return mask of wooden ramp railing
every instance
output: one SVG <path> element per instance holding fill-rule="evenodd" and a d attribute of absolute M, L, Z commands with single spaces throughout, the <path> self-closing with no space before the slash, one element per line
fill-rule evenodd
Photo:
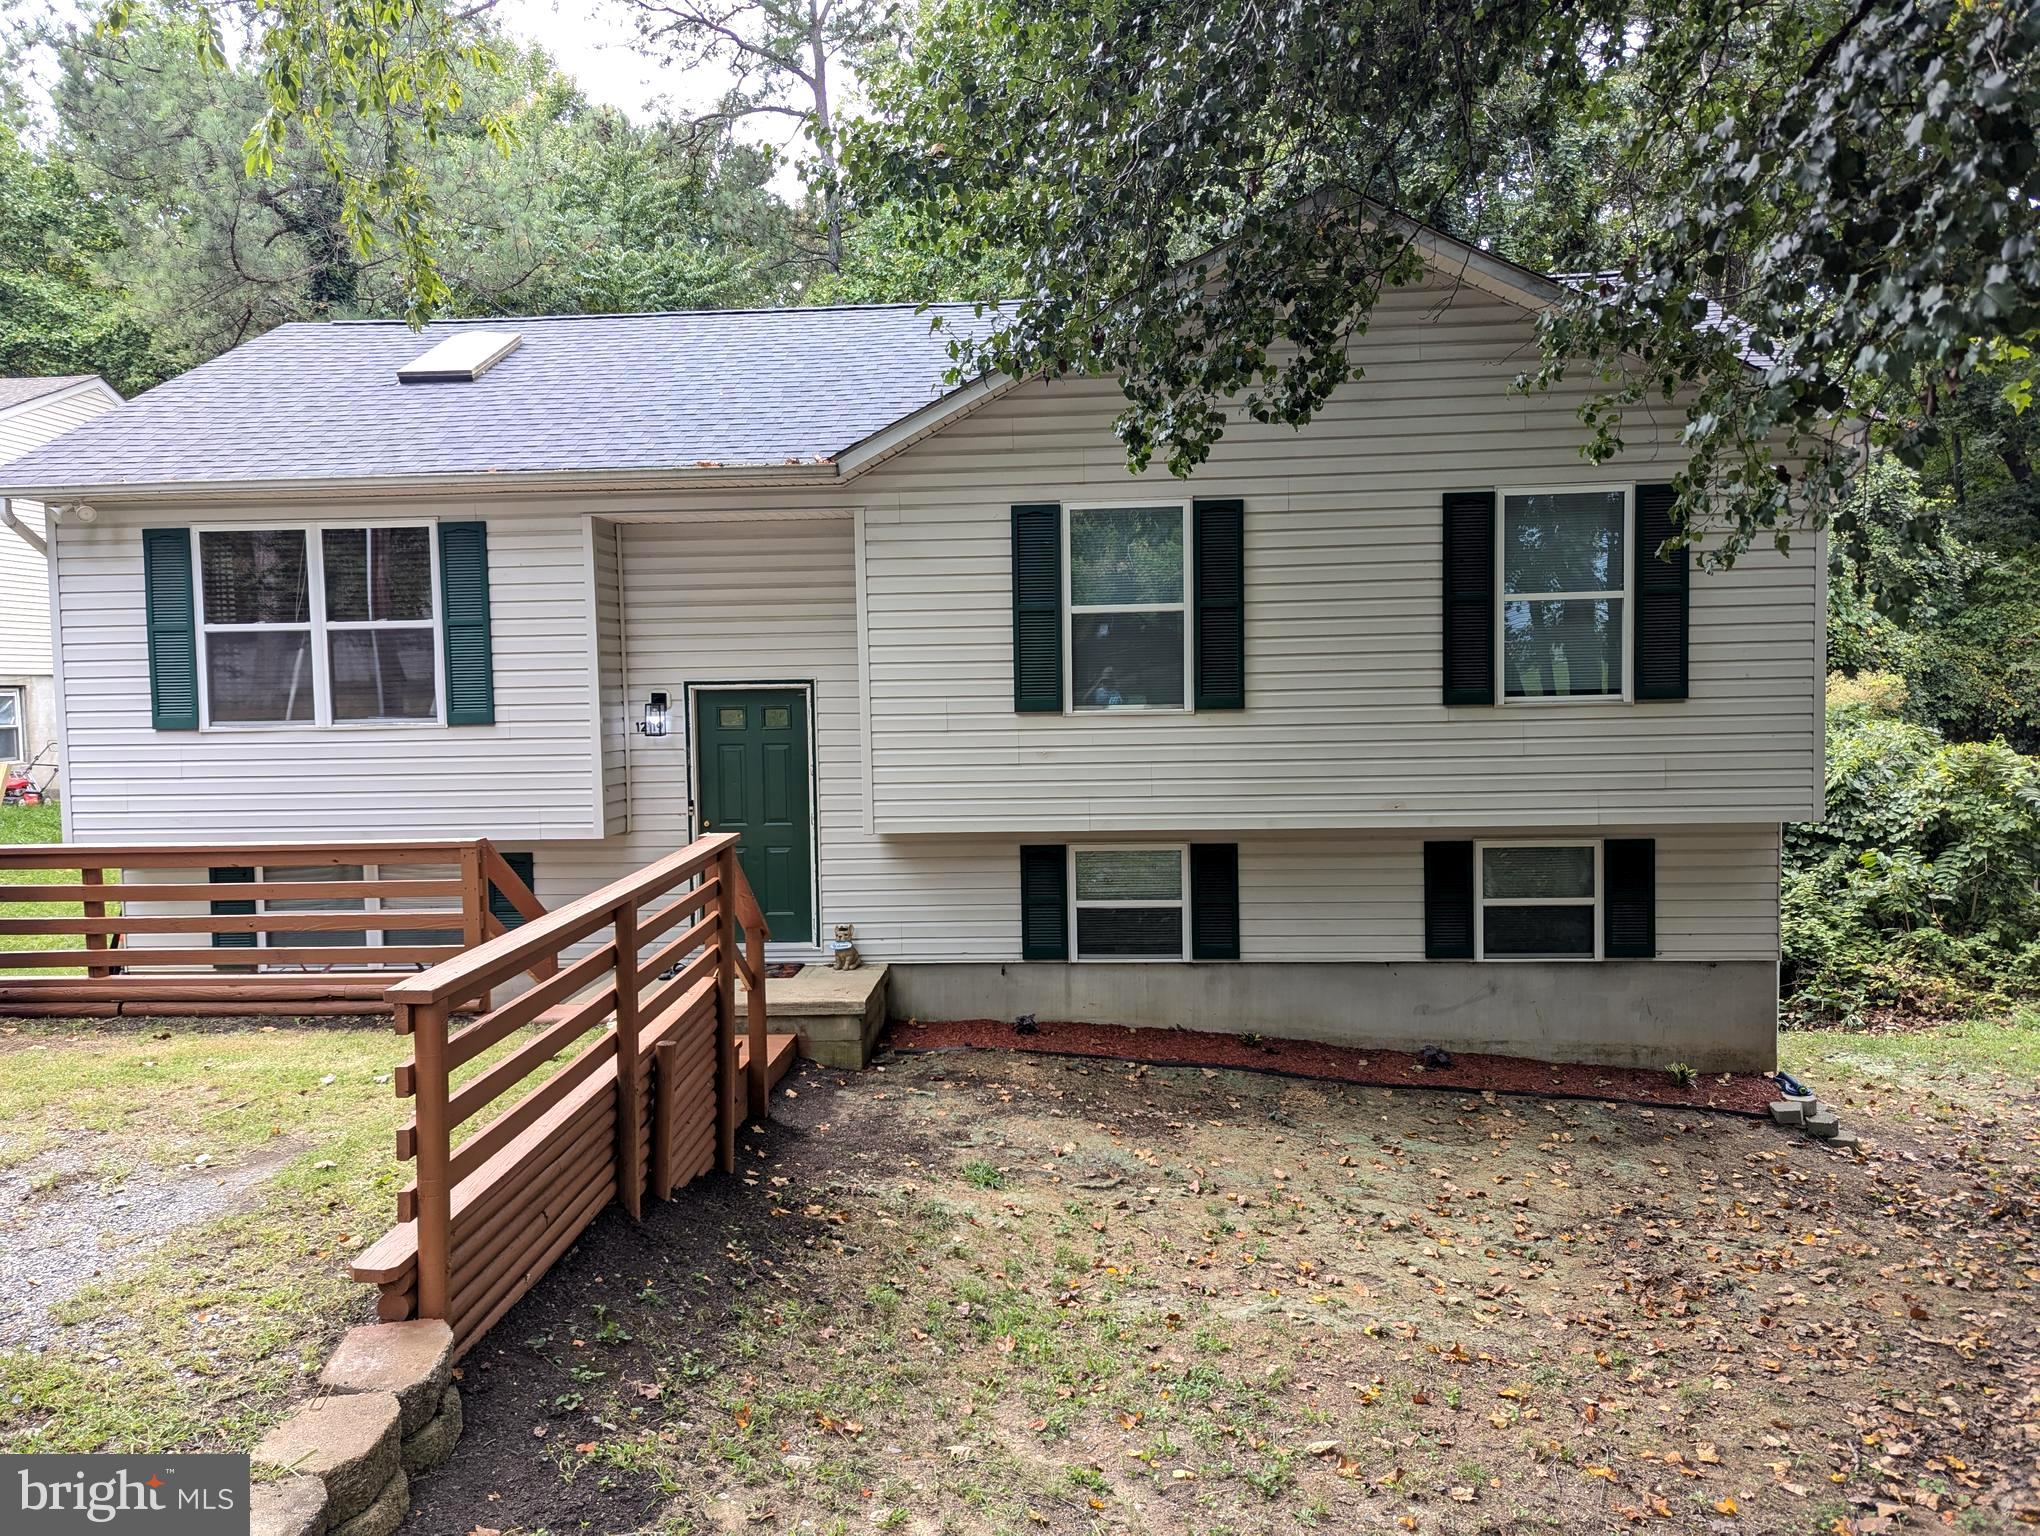
<path fill-rule="evenodd" d="M 0 1013 L 36 1016 L 194 1013 L 291 1015 L 384 1012 L 391 977 L 440 964 L 506 930 L 489 903 L 491 887 L 528 922 L 546 910 L 488 839 L 456 841 L 264 844 L 22 845 L 0 847 L 0 902 L 70 909 L 0 917 L 0 938 L 57 941 L 56 947 L 0 950 Z M 36 875 L 76 869 L 77 883 L 38 883 Z"/>
<path fill-rule="evenodd" d="M 398 1031 L 414 1037 L 414 1059 L 396 1072 L 396 1092 L 415 1101 L 414 1119 L 397 1133 L 397 1156 L 416 1163 L 415 1181 L 397 1195 L 398 1225 L 352 1262 L 353 1277 L 380 1286 L 379 1315 L 390 1321 L 416 1316 L 447 1319 L 463 1352 L 512 1306 L 612 1199 L 637 1218 L 646 1192 L 660 1199 L 711 1168 L 734 1169 L 736 1130 L 744 1107 L 762 1117 L 772 1081 L 785 1067 L 793 1039 L 765 1035 L 764 921 L 737 860 L 734 834 L 704 838 L 620 880 L 387 990 Z M 553 973 L 509 1002 L 451 1030 L 454 1004 L 545 965 Z M 747 1018 L 738 1023 L 734 988 L 741 975 L 748 995 Z M 738 951 L 740 923 L 749 954 Z"/>

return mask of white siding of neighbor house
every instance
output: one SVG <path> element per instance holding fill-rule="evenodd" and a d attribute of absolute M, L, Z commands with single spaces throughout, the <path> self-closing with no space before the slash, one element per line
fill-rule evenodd
<path fill-rule="evenodd" d="M 1582 461 L 1578 388 L 1524 398 L 1508 386 L 1537 355 L 1530 322 L 1517 308 L 1476 293 L 1424 289 L 1387 295 L 1356 355 L 1367 371 L 1302 432 L 1235 420 L 1208 465 L 1186 484 L 1157 469 L 1131 479 L 1110 425 L 1123 400 L 1111 382 L 1025 384 L 855 482 L 864 515 L 873 813 L 879 831 L 1079 833 L 1160 829 L 1760 822 L 1819 814 L 1824 559 L 1818 538 L 1801 537 L 1793 554 L 1754 550 L 1723 574 L 1693 573 L 1690 700 L 1675 702 L 1556 701 L 1449 709 L 1442 704 L 1441 496 L 1448 491 L 1632 484 L 1670 479 L 1683 459 L 1673 442 L 1678 420 L 1637 409 L 1623 427 L 1629 451 L 1604 468 Z M 1015 501 L 1108 502 L 1237 495 L 1246 503 L 1246 711 L 1207 714 L 1043 716 L 1013 712 L 1010 508 Z"/>
<path fill-rule="evenodd" d="M 52 548 L 58 564 L 68 780 L 67 837 L 88 842 L 130 841 L 591 836 L 600 830 L 601 756 L 597 741 L 595 615 L 589 521 L 543 503 L 447 499 L 424 504 L 373 502 L 319 507 L 193 504 L 104 511 L 96 524 L 59 523 Z M 140 529 L 230 522 L 261 526 L 404 519 L 487 520 L 496 716 L 493 726 L 445 728 L 434 725 L 286 726 L 159 732 L 151 726 Z"/>
<path fill-rule="evenodd" d="M 0 675 L 37 674 L 47 676 L 52 670 L 48 568 L 42 555 L 10 529 L 0 527 Z M 115 407 L 116 402 L 97 381 L 89 381 L 0 413 L 0 464 L 14 458 Z M 25 525 L 44 532 L 46 511 L 40 503 L 14 498 L 11 508 Z"/>

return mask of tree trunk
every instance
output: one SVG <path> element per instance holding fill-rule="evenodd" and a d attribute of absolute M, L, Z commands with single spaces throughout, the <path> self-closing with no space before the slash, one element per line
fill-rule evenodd
<path fill-rule="evenodd" d="M 841 195 L 837 180 L 837 163 L 831 138 L 832 120 L 830 111 L 827 48 L 823 32 L 823 14 L 820 4 L 811 0 L 808 16 L 808 39 L 813 87 L 815 132 L 819 163 L 825 178 L 824 205 L 828 264 L 832 270 L 841 270 L 843 252 Z"/>

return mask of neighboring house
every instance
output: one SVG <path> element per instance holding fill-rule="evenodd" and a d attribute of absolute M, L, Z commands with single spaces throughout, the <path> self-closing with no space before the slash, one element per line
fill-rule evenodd
<path fill-rule="evenodd" d="M 56 767 L 57 713 L 52 671 L 48 568 L 43 548 L 44 518 L 42 506 L 33 500 L 16 499 L 0 510 L 0 765 L 24 764 L 49 749 L 35 775 L 37 784 Z M 53 377 L 0 378 L 0 465 L 123 403 L 118 393 L 94 374 Z"/>
<path fill-rule="evenodd" d="M 782 958 L 818 958 L 834 924 L 851 922 L 866 958 L 890 961 L 897 1016 L 1098 1019 L 1659 1065 L 1769 1066 L 1775 1039 L 1779 825 L 1821 812 L 1824 557 L 1819 539 L 1749 554 L 1726 574 L 1658 558 L 1680 418 L 1634 410 L 1617 462 L 1581 459 L 1580 389 L 1512 393 L 1554 283 L 1430 236 L 1431 279 L 1385 295 L 1356 354 L 1366 370 L 1303 432 L 1238 420 L 1193 481 L 1125 470 L 1115 383 L 991 380 L 945 390 L 946 343 L 911 306 L 440 323 L 285 325 L 0 472 L 0 489 L 88 507 L 54 523 L 72 837 L 86 842 L 487 836 L 532 857 L 538 895 L 557 905 L 711 829 L 739 831 Z"/>

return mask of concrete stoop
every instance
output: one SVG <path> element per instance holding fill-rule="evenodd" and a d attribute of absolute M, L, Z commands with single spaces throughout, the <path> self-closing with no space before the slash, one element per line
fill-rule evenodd
<path fill-rule="evenodd" d="M 444 1321 L 415 1321 L 351 1328 L 320 1376 L 327 1394 L 304 1402 L 256 1446 L 252 1460 L 262 1477 L 251 1494 L 251 1536 L 390 1536 L 409 1511 L 409 1478 L 439 1466 L 451 1455 L 462 1421 L 458 1390 L 450 1384 L 453 1338 Z"/>
<path fill-rule="evenodd" d="M 882 962 L 842 971 L 823 964 L 805 964 L 797 976 L 770 980 L 766 986 L 768 1026 L 776 1030 L 790 1030 L 797 1035 L 799 1054 L 822 1065 L 855 1070 L 867 1066 L 874 1043 L 885 1022 L 888 966 Z"/>

